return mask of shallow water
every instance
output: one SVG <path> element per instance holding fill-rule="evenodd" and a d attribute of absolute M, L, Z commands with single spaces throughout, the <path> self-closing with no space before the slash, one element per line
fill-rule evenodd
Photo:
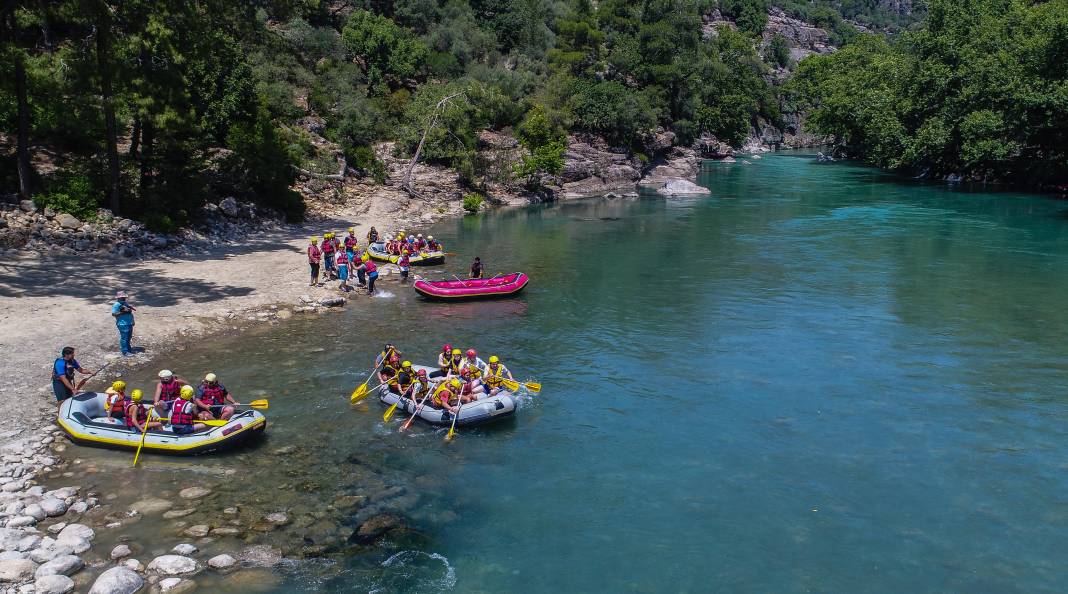
<path fill-rule="evenodd" d="M 345 309 L 199 345 L 168 358 L 165 365 L 189 379 L 214 370 L 240 398 L 271 398 L 269 437 L 259 446 L 236 453 L 184 461 L 150 456 L 139 471 L 128 470 L 130 455 L 70 447 L 84 462 L 104 469 L 83 481 L 122 481 L 127 490 L 114 505 L 203 482 L 215 489 L 198 520 L 224 526 L 223 507 L 239 505 L 242 536 L 205 544 L 202 548 L 233 551 L 249 543 L 272 542 L 300 560 L 278 569 L 274 591 L 383 592 L 809 592 L 1060 592 L 1068 584 L 1065 438 L 1068 312 L 1060 299 L 1068 290 L 1068 205 L 1045 197 L 972 192 L 899 180 L 848 164 L 819 164 L 805 155 L 777 154 L 746 164 L 709 164 L 700 181 L 714 190 L 709 198 L 593 200 L 515 210 L 442 224 L 432 229 L 458 257 L 445 268 L 458 273 L 478 254 L 491 274 L 523 270 L 533 281 L 518 300 L 465 304 L 428 304 L 394 283 L 380 285 L 392 298 L 355 300 Z M 404 435 L 383 422 L 377 400 L 351 408 L 346 397 L 363 378 L 376 351 L 388 339 L 417 362 L 430 362 L 444 341 L 502 356 L 518 378 L 543 382 L 543 393 L 526 399 L 517 418 L 496 427 L 465 431 L 450 444 L 425 424 Z M 376 511 L 399 513 L 411 529 L 369 548 L 343 544 L 357 521 Z M 149 518 L 100 537 L 130 536 L 164 550 L 183 540 L 173 523 Z M 271 511 L 286 511 L 293 522 L 272 532 L 257 522 Z M 148 369 L 132 378 L 137 386 L 152 377 Z"/>

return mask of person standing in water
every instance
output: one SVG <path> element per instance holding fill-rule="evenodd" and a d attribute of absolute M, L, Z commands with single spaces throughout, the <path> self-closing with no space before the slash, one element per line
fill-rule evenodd
<path fill-rule="evenodd" d="M 365 253 L 362 257 L 361 264 L 355 268 L 359 271 L 360 269 L 366 273 L 368 291 L 368 295 L 373 295 L 375 282 L 378 278 L 377 265 L 370 259 L 369 255 Z"/>
<path fill-rule="evenodd" d="M 470 279 L 481 279 L 483 276 L 483 266 L 480 260 L 480 257 L 475 257 L 474 261 L 471 266 L 470 275 Z"/>

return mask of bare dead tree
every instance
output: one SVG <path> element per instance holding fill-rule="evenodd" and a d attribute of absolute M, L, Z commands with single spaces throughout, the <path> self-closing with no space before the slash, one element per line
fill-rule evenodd
<path fill-rule="evenodd" d="M 466 91 L 459 91 L 459 92 L 443 97 L 435 106 L 421 137 L 420 141 L 407 168 L 400 187 L 413 197 L 423 198 L 412 186 L 412 173 L 419 159 L 427 137 L 433 129 L 441 115 L 454 99 L 465 94 Z"/>

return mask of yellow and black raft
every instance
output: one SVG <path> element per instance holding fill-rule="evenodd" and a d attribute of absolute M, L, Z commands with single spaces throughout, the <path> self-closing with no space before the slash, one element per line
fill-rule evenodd
<path fill-rule="evenodd" d="M 445 253 L 439 250 L 431 251 L 422 250 L 409 256 L 410 266 L 431 266 L 444 264 L 446 259 Z M 378 242 L 369 244 L 367 254 L 373 259 L 379 262 L 396 264 L 399 259 L 399 255 L 392 255 L 387 253 L 384 243 Z"/>
<path fill-rule="evenodd" d="M 145 435 L 144 450 L 163 454 L 182 455 L 194 455 L 236 447 L 262 436 L 265 432 L 267 424 L 266 418 L 256 410 L 248 410 L 234 414 L 224 425 L 193 433 L 179 435 L 172 432 L 169 425 L 165 424 L 162 429 L 151 429 Z M 82 445 L 116 449 L 138 450 L 142 436 L 140 432 L 126 427 L 123 420 L 107 420 L 105 408 L 106 397 L 104 393 L 84 392 L 64 401 L 60 408 L 57 421 L 73 442 Z"/>

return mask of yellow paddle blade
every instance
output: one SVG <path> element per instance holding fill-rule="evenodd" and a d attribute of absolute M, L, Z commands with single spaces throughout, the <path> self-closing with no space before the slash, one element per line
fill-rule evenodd
<path fill-rule="evenodd" d="M 267 410 L 269 407 L 269 402 L 265 398 L 260 400 L 254 400 L 247 405 L 254 409 Z"/>
<path fill-rule="evenodd" d="M 514 391 L 519 389 L 519 383 L 513 380 L 503 379 L 502 384 L 510 390 Z"/>
<path fill-rule="evenodd" d="M 451 427 L 445 438 L 445 441 L 451 441 L 455 435 L 455 431 L 454 427 Z"/>
<path fill-rule="evenodd" d="M 227 425 L 230 422 L 227 420 L 198 420 L 194 423 L 199 423 L 204 424 L 208 426 L 215 427 L 219 427 Z"/>
<path fill-rule="evenodd" d="M 392 404 L 386 411 L 383 416 L 383 421 L 387 422 L 391 419 L 395 412 L 397 408 L 397 403 Z"/>
<path fill-rule="evenodd" d="M 366 382 L 356 388 L 352 394 L 350 398 L 350 403 L 354 404 L 358 402 L 367 396 L 368 391 L 368 387 Z"/>
<path fill-rule="evenodd" d="M 541 384 L 536 382 L 529 382 L 524 384 L 527 389 L 532 392 L 536 393 L 541 391 Z"/>

